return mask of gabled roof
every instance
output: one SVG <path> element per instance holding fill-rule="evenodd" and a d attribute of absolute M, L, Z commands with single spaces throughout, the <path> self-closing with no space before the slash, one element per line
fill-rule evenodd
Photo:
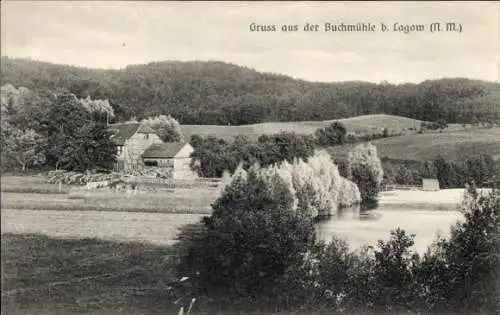
<path fill-rule="evenodd" d="M 155 143 L 148 147 L 141 156 L 144 158 L 172 158 L 176 156 L 179 152 L 187 143 L 185 142 L 171 142 L 167 143 Z"/>
<path fill-rule="evenodd" d="M 135 133 L 155 133 L 155 131 L 150 127 L 137 122 L 138 123 L 125 123 L 111 124 L 108 128 L 112 131 L 114 131 L 114 135 L 110 138 L 114 141 L 115 145 L 124 145 L 126 140 L 130 139 Z"/>
<path fill-rule="evenodd" d="M 140 123 L 122 123 L 118 124 L 113 124 L 108 126 L 111 131 L 115 131 L 114 135 L 111 138 L 117 146 L 118 145 L 124 145 L 126 140 L 130 138 L 136 133 L 140 126 Z"/>

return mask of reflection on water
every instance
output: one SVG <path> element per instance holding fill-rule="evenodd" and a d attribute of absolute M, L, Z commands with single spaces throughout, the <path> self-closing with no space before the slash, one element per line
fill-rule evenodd
<path fill-rule="evenodd" d="M 415 239 L 415 249 L 422 254 L 430 244 L 436 239 L 437 235 L 448 236 L 451 225 L 463 218 L 459 211 L 417 210 L 408 210 L 387 206 L 369 210 L 358 206 L 339 210 L 336 216 L 321 219 L 316 225 L 318 237 L 323 240 L 328 241 L 335 235 L 346 239 L 353 249 L 357 248 L 363 245 L 376 245 L 378 239 L 388 240 L 390 231 L 399 227 L 411 234 L 416 234 Z"/>

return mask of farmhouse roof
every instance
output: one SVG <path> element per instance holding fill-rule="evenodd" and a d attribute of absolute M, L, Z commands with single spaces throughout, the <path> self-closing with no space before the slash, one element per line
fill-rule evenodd
<path fill-rule="evenodd" d="M 124 145 L 126 140 L 127 140 L 131 137 L 136 133 L 140 126 L 140 123 L 122 123 L 118 124 L 113 124 L 109 126 L 110 131 L 115 131 L 115 133 L 111 138 L 116 145 Z"/>
<path fill-rule="evenodd" d="M 176 156 L 179 151 L 188 143 L 184 142 L 169 142 L 167 143 L 155 143 L 150 146 L 146 149 L 142 155 L 143 158 L 172 158 Z"/>
<path fill-rule="evenodd" d="M 114 141 L 115 145 L 124 145 L 126 140 L 130 139 L 135 133 L 155 133 L 155 131 L 150 127 L 137 122 L 138 123 L 121 123 L 113 124 L 109 125 L 109 129 L 115 132 L 111 139 Z"/>

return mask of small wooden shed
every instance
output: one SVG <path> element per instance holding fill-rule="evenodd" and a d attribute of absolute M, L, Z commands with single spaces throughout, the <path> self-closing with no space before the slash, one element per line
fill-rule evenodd
<path fill-rule="evenodd" d="M 195 179 L 199 177 L 195 172 L 191 170 L 190 165 L 191 160 L 190 156 L 194 149 L 188 142 L 170 142 L 168 143 L 157 143 L 153 144 L 148 148 L 145 151 L 142 155 L 143 163 L 146 168 L 154 168 L 171 169 L 171 175 L 172 179 Z"/>
<path fill-rule="evenodd" d="M 436 179 L 430 179 L 424 178 L 422 181 L 422 190 L 425 191 L 438 191 L 440 190 L 439 181 Z"/>

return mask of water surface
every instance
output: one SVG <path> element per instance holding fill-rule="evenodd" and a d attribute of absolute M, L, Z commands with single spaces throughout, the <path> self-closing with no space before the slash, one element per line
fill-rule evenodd
<path fill-rule="evenodd" d="M 458 211 L 430 210 L 429 209 L 419 210 L 412 209 L 408 210 L 398 206 L 385 205 L 372 210 L 362 210 L 358 207 L 340 209 L 338 215 L 320 221 L 317 225 L 317 234 L 320 239 L 328 241 L 335 235 L 347 240 L 352 249 L 358 248 L 363 245 L 376 245 L 379 239 L 386 240 L 390 237 L 390 231 L 399 227 L 411 234 L 416 234 L 415 239 L 415 249 L 422 254 L 427 248 L 436 238 L 438 233 L 443 236 L 449 236 L 450 226 L 463 218 L 463 214 Z"/>

